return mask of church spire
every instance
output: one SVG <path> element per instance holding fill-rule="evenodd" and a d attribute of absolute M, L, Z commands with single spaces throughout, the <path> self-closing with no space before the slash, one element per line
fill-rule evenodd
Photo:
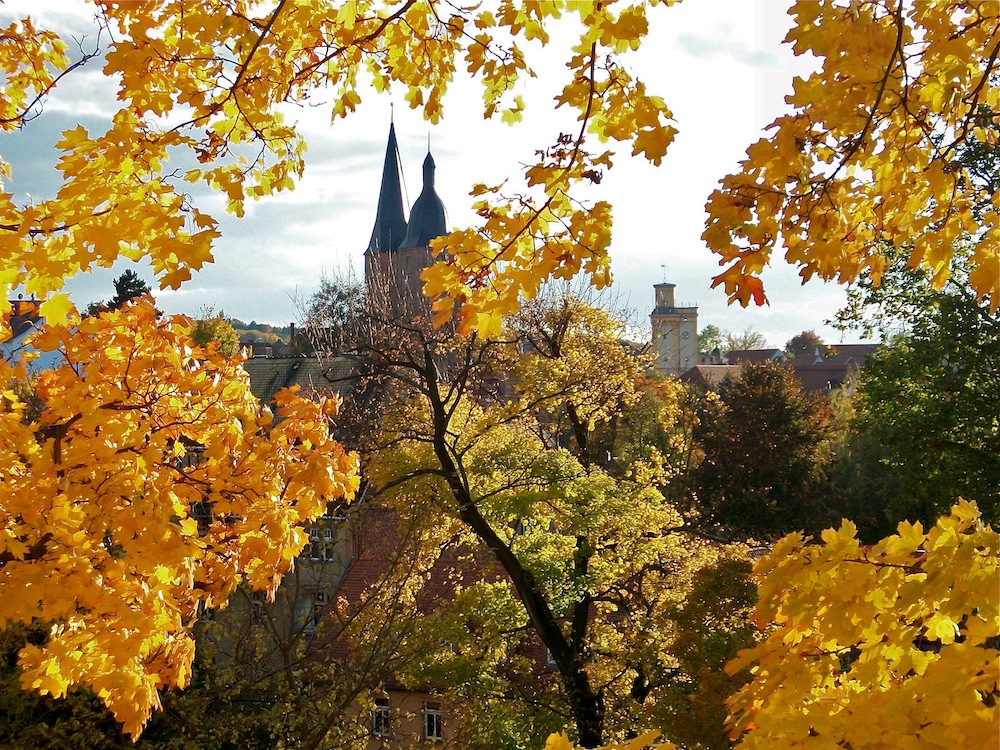
<path fill-rule="evenodd" d="M 391 122 L 383 169 L 382 179 L 375 223 L 369 244 L 365 254 L 396 251 L 406 235 L 407 225 L 404 215 L 402 193 L 400 182 L 399 153 L 393 122 Z"/>
<path fill-rule="evenodd" d="M 435 163 L 429 149 L 423 164 L 423 189 L 413 205 L 405 238 L 400 248 L 419 247 L 427 247 L 433 238 L 447 234 L 445 208 L 434 187 L 435 175 Z"/>

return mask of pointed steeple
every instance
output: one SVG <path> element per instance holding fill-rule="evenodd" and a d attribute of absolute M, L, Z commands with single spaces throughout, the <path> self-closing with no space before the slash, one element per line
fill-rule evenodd
<path fill-rule="evenodd" d="M 404 215 L 402 193 L 400 181 L 399 152 L 393 123 L 391 123 L 385 157 L 376 218 L 370 241 L 365 254 L 384 252 L 396 252 L 406 235 L 407 225 Z"/>
<path fill-rule="evenodd" d="M 427 247 L 431 239 L 447 234 L 445 208 L 434 187 L 435 173 L 435 162 L 429 150 L 423 164 L 423 188 L 412 208 L 405 238 L 400 248 L 419 247 Z"/>

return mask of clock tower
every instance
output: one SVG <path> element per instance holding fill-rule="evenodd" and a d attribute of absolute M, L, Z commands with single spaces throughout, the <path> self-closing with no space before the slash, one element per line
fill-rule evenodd
<path fill-rule="evenodd" d="M 655 307 L 650 317 L 652 330 L 652 346 L 655 357 L 654 368 L 655 372 L 661 375 L 678 377 L 698 363 L 697 330 L 697 306 L 689 303 L 683 303 L 679 305 L 675 302 L 675 285 L 670 283 L 654 284 L 655 298 Z"/>

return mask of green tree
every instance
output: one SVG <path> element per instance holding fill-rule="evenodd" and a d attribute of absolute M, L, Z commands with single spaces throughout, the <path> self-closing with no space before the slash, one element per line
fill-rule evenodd
<path fill-rule="evenodd" d="M 931 523 L 961 497 L 978 502 L 987 523 L 1000 523 L 1000 319 L 954 276 L 943 290 L 932 293 L 929 306 L 915 315 L 908 330 L 871 355 L 863 371 L 859 399 L 859 430 L 871 435 L 883 452 L 882 462 L 898 481 L 898 491 L 884 510 L 892 520 L 907 519 Z"/>
<path fill-rule="evenodd" d="M 804 393 L 789 367 L 774 363 L 743 365 L 738 375 L 728 381 L 718 395 L 707 394 L 695 436 L 703 455 L 693 480 L 693 502 L 705 525 L 719 525 L 738 534 L 779 535 L 794 529 L 818 530 L 831 516 L 819 490 L 825 482 L 830 432 L 830 410 L 821 397 Z"/>
<path fill-rule="evenodd" d="M 724 346 L 724 334 L 718 327 L 713 324 L 709 324 L 701 329 L 698 334 L 698 352 L 705 354 L 709 354 L 717 348 L 721 350 Z"/>
<path fill-rule="evenodd" d="M 111 309 L 118 309 L 131 300 L 144 294 L 150 293 L 151 289 L 148 283 L 141 279 L 135 271 L 128 269 L 113 281 L 115 294 L 107 305 Z"/>
<path fill-rule="evenodd" d="M 724 665 L 742 650 L 756 645 L 757 634 L 750 617 L 757 602 L 757 588 L 751 577 L 751 566 L 748 560 L 730 558 L 698 570 L 693 577 L 691 588 L 672 614 L 676 635 L 670 648 L 678 663 L 678 677 L 655 707 L 666 736 L 683 747 L 710 750 L 726 750 L 732 746 L 726 727 L 727 699 L 750 679 L 749 670 L 728 674 Z"/>
<path fill-rule="evenodd" d="M 218 314 L 210 307 L 202 310 L 199 318 L 192 329 L 192 339 L 196 345 L 205 347 L 213 343 L 219 353 L 225 356 L 232 356 L 240 351 L 240 340 L 237 332 L 222 310 Z"/>
<path fill-rule="evenodd" d="M 486 712 L 489 727 L 512 730 L 500 744 L 513 747 L 522 742 L 509 717 L 526 714 L 544 736 L 560 716 L 570 718 L 582 743 L 590 747 L 621 736 L 628 726 L 650 726 L 659 701 L 677 699 L 683 691 L 668 692 L 672 684 L 691 681 L 670 651 L 674 615 L 699 568 L 739 552 L 688 534 L 682 518 L 660 491 L 679 471 L 672 461 L 684 459 L 684 427 L 678 425 L 683 389 L 667 381 L 656 398 L 643 404 L 641 364 L 620 345 L 621 324 L 609 314 L 571 297 L 556 294 L 530 304 L 510 320 L 503 336 L 488 340 L 429 328 L 411 320 L 394 319 L 362 306 L 364 339 L 341 351 L 375 382 L 383 403 L 377 428 L 366 431 L 365 471 L 382 501 L 400 509 L 430 497 L 436 524 L 447 524 L 469 556 L 481 556 L 503 585 L 489 577 L 462 587 L 462 595 L 440 613 L 437 628 L 444 646 L 427 661 L 438 678 L 468 704 L 467 717 Z M 633 437 L 630 410 L 637 408 L 659 422 L 646 438 Z M 553 667 L 539 673 L 546 649 Z M 534 643 L 534 658 L 523 651 Z"/>
<path fill-rule="evenodd" d="M 747 327 L 744 331 L 740 332 L 728 331 L 724 331 L 724 348 L 727 351 L 738 350 L 754 350 L 767 348 L 768 344 L 766 337 L 760 332 L 755 330 L 751 327 Z"/>
<path fill-rule="evenodd" d="M 111 310 L 118 309 L 131 300 L 151 292 L 151 288 L 145 281 L 141 279 L 135 271 L 128 269 L 119 276 L 113 280 L 115 294 L 109 302 L 101 301 L 92 302 L 87 309 L 87 316 L 93 316 Z"/>
<path fill-rule="evenodd" d="M 823 346 L 823 342 L 821 337 L 811 330 L 805 330 L 794 336 L 785 343 L 784 350 L 785 354 L 791 358 L 795 358 L 809 355 L 815 353 L 816 349 Z"/>

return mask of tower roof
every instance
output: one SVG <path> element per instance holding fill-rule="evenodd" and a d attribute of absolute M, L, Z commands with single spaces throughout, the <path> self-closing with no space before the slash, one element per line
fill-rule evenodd
<path fill-rule="evenodd" d="M 366 253 L 393 252 L 397 250 L 407 233 L 407 225 L 404 215 L 402 193 L 400 181 L 399 151 L 393 124 L 391 122 L 385 157 L 377 211 L 374 227 Z"/>
<path fill-rule="evenodd" d="M 428 246 L 431 239 L 447 234 L 445 208 L 434 187 L 435 171 L 435 163 L 429 151 L 423 163 L 423 188 L 412 208 L 405 238 L 400 246 L 403 248 Z"/>

